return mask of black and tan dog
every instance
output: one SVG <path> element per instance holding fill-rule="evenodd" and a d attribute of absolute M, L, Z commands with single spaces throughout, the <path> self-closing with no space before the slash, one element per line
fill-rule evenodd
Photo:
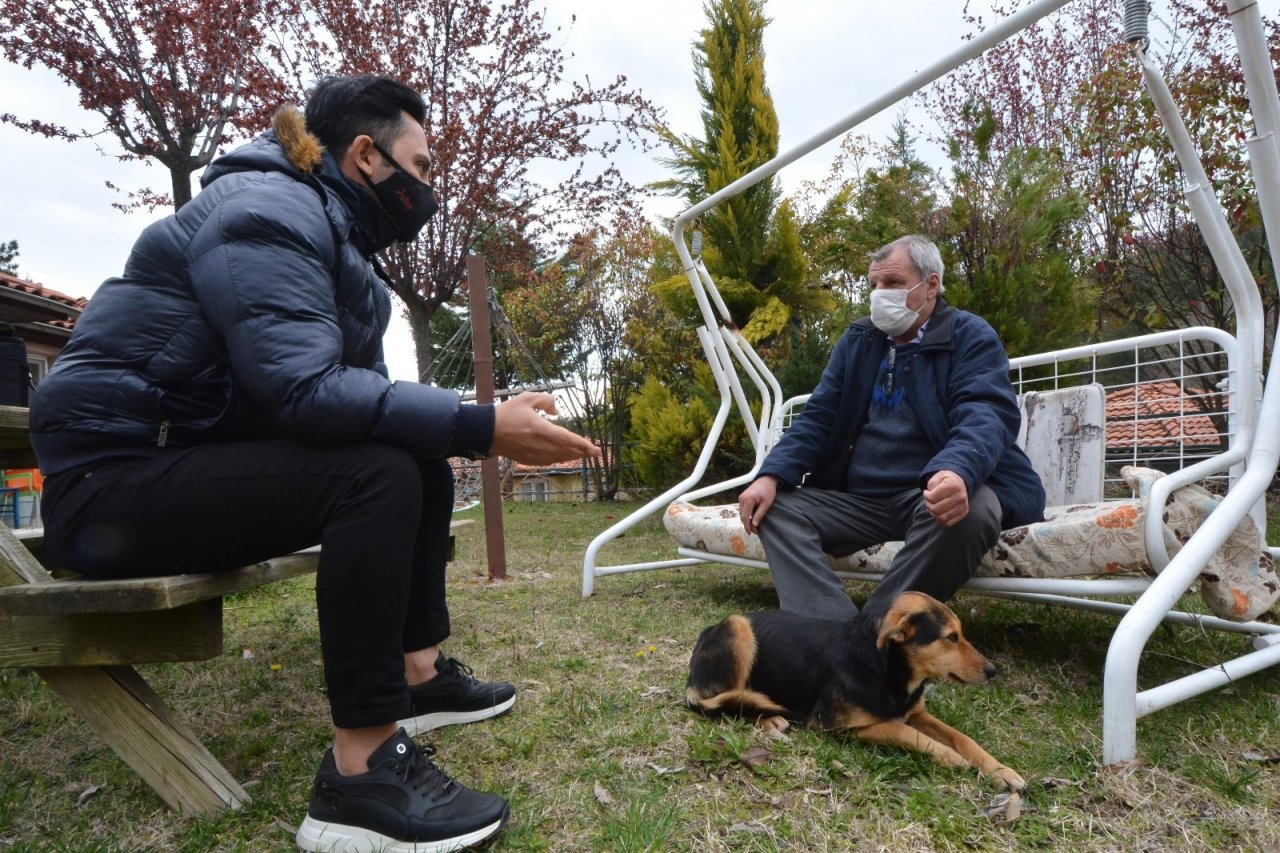
<path fill-rule="evenodd" d="M 1019 774 L 1001 764 L 972 739 L 931 715 L 924 708 L 925 683 L 938 678 L 965 684 L 992 679 L 996 668 L 963 637 L 959 620 L 947 606 L 925 594 L 910 592 L 897 595 L 886 608 L 863 610 L 848 621 L 821 620 L 778 610 L 731 616 L 702 632 L 692 653 L 686 697 L 691 707 L 705 713 L 731 713 L 755 719 L 764 728 L 781 732 L 793 721 L 820 730 L 851 730 L 862 740 L 920 751 L 949 766 L 973 766 L 1015 795 L 1024 794 L 1027 785 Z"/>

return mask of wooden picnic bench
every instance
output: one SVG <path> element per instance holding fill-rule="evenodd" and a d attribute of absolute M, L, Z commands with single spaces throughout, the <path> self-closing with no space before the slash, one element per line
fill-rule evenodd
<path fill-rule="evenodd" d="M 43 530 L 12 530 L 0 525 L 0 668 L 31 667 L 169 805 L 185 814 L 209 814 L 242 805 L 251 799 L 244 789 L 150 687 L 134 664 L 208 660 L 222 653 L 223 647 L 223 597 L 317 570 L 319 547 L 225 572 L 106 581 L 54 576 L 35 557 Z M 0 406 L 0 458 L 9 466 L 34 467 L 27 429 L 27 409 Z M 472 521 L 453 521 L 454 528 Z"/>

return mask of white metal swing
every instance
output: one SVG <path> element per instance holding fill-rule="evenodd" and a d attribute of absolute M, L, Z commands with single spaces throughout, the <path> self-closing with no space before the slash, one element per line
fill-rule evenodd
<path fill-rule="evenodd" d="M 1173 610 L 1179 600 L 1248 527 L 1266 570 L 1280 549 L 1266 547 L 1257 531 L 1265 529 L 1264 491 L 1274 478 L 1280 453 L 1280 369 L 1275 358 L 1263 384 L 1263 306 L 1254 283 L 1159 70 L 1146 56 L 1147 0 L 1125 0 L 1125 31 L 1184 174 L 1186 196 L 1233 301 L 1237 333 L 1204 326 L 1013 359 L 1011 377 L 1020 393 L 1087 384 L 1102 385 L 1108 410 L 1117 404 L 1124 414 L 1108 413 L 1103 429 L 1129 430 L 1132 464 L 1151 462 L 1151 442 L 1169 445 L 1170 474 L 1135 485 L 1134 506 L 1151 509 L 1140 516 L 1140 566 L 1149 573 L 1105 578 L 976 577 L 964 589 L 983 594 L 1115 614 L 1121 617 L 1109 646 L 1104 676 L 1103 761 L 1109 765 L 1135 757 L 1137 718 L 1280 663 L 1280 625 L 1256 621 L 1243 622 Z M 677 216 L 671 234 L 704 320 L 697 333 L 717 384 L 721 404 L 692 474 L 595 538 L 585 552 L 582 595 L 591 596 L 597 577 L 628 572 L 696 565 L 712 561 L 766 568 L 764 561 L 743 555 L 741 536 L 731 548 L 681 546 L 675 559 L 607 566 L 597 563 L 601 548 L 656 512 L 678 513 L 696 501 L 748 484 L 801 398 L 784 401 L 778 381 L 739 331 L 702 261 L 687 248 L 683 231 L 699 216 L 1066 5 L 1071 0 L 1038 0 L 841 120 Z M 1280 254 L 1280 108 L 1260 13 L 1254 0 L 1226 0 L 1257 132 L 1246 144 L 1273 263 Z M 1144 645 L 1162 621 L 1253 635 L 1253 651 L 1165 684 L 1138 691 L 1137 672 Z M 755 467 L 740 477 L 698 488 L 724 427 L 735 409 L 755 447 Z M 1165 520 L 1178 496 L 1206 478 L 1221 478 L 1227 487 L 1225 498 L 1208 502 L 1193 528 L 1170 533 Z M 1208 429 L 1228 448 L 1205 456 L 1194 437 Z M 743 375 L 758 389 L 762 403 L 758 417 L 752 416 L 743 384 Z M 1216 386 L 1221 401 L 1212 408 L 1195 399 Z M 880 574 L 859 569 L 850 565 L 846 576 L 875 581 Z M 1153 424 L 1177 435 L 1156 440 L 1144 434 Z M 1133 604 L 1097 600 L 1108 596 L 1135 596 Z"/>

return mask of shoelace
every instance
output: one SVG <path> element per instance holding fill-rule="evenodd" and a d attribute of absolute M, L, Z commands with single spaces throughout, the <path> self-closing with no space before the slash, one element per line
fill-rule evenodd
<path fill-rule="evenodd" d="M 466 681 L 474 684 L 480 682 L 473 675 L 473 669 L 467 665 L 456 659 L 449 657 L 446 661 L 447 666 L 453 669 L 460 680 Z"/>
<path fill-rule="evenodd" d="M 455 785 L 455 780 L 437 766 L 432 759 L 436 752 L 435 747 L 425 746 L 416 746 L 395 763 L 393 771 L 402 778 L 404 782 L 416 790 L 426 789 L 427 793 L 438 791 L 445 794 Z"/>

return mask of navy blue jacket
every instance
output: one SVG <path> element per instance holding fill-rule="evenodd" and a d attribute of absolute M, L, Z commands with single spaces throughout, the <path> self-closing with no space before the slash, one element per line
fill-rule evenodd
<path fill-rule="evenodd" d="M 953 308 L 940 299 L 927 325 L 917 357 L 902 370 L 908 399 L 936 453 L 920 475 L 921 489 L 935 472 L 951 469 L 963 478 L 971 496 L 982 483 L 990 486 L 1001 502 L 1004 529 L 1042 520 L 1045 503 L 1044 486 L 1023 451 L 1015 444 L 1021 418 L 1008 373 L 1008 360 L 1000 340 L 987 322 L 978 316 Z M 889 339 L 866 318 L 853 322 L 840 339 L 806 407 L 767 456 L 758 474 L 776 477 L 782 488 L 811 487 L 844 490 L 852 448 L 867 420 L 871 395 Z"/>
<path fill-rule="evenodd" d="M 122 275 L 102 283 L 77 323 L 72 338 L 32 398 L 31 439 L 45 475 L 108 459 L 150 456 L 207 442 L 276 437 L 331 443 L 377 441 L 399 446 L 422 458 L 489 450 L 494 416 L 491 406 L 462 406 L 454 391 L 388 379 L 380 345 L 392 310 L 386 288 L 350 239 L 361 195 L 327 152 L 317 164 L 304 162 L 298 151 L 285 152 L 273 131 L 269 133 L 215 161 L 202 176 L 203 190 L 175 214 L 147 227 L 134 246 Z"/>

